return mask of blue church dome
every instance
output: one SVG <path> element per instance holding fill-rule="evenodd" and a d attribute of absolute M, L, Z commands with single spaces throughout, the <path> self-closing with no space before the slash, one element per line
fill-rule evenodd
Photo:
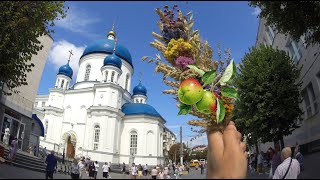
<path fill-rule="evenodd" d="M 121 69 L 122 63 L 121 59 L 116 55 L 114 53 L 111 55 L 106 56 L 106 58 L 104 60 L 104 66 L 107 65 L 111 65 L 119 68 L 120 69 Z"/>
<path fill-rule="evenodd" d="M 147 104 L 137 103 L 127 103 L 123 105 L 121 111 L 126 115 L 124 116 L 135 115 L 147 115 L 155 117 L 158 117 L 165 121 L 161 115 L 151 106 Z"/>
<path fill-rule="evenodd" d="M 147 88 L 146 90 L 145 86 L 142 85 L 141 82 L 136 86 L 134 87 L 133 91 L 133 95 L 142 95 L 147 96 Z"/>
<path fill-rule="evenodd" d="M 66 75 L 67 76 L 71 78 L 72 80 L 73 71 L 71 67 L 69 65 L 69 61 L 68 63 L 60 67 L 59 70 L 58 74 Z"/>
<path fill-rule="evenodd" d="M 102 53 L 113 54 L 114 48 L 114 40 L 110 39 L 102 39 L 94 42 L 88 46 L 87 46 L 82 55 L 81 58 L 86 55 L 94 53 Z M 130 53 L 127 48 L 119 44 L 116 45 L 116 50 L 115 54 L 126 61 L 133 67 L 132 62 L 132 58 Z"/>

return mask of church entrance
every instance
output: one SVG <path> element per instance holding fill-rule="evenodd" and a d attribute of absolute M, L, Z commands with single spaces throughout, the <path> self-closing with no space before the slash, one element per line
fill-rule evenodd
<path fill-rule="evenodd" d="M 74 159 L 75 155 L 76 143 L 76 136 L 72 133 L 69 132 L 64 134 L 63 138 L 65 141 L 65 145 L 66 149 L 65 150 L 66 158 Z"/>

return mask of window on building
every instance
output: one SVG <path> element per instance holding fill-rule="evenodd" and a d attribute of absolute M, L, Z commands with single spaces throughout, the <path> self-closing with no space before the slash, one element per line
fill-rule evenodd
<path fill-rule="evenodd" d="M 112 71 L 111 78 L 111 82 L 114 82 L 114 79 L 115 73 L 116 72 Z"/>
<path fill-rule="evenodd" d="M 298 63 L 298 62 L 302 56 L 302 54 L 300 50 L 297 42 L 293 40 L 289 43 L 288 47 L 289 49 L 289 54 L 293 61 L 293 62 Z"/>
<path fill-rule="evenodd" d="M 34 105 L 34 107 L 37 107 L 37 103 L 39 102 L 35 102 Z"/>
<path fill-rule="evenodd" d="M 305 103 L 305 108 L 307 112 L 307 118 L 311 116 L 312 112 L 311 106 L 308 94 L 307 88 L 302 91 L 303 99 Z"/>
<path fill-rule="evenodd" d="M 66 85 L 66 89 L 68 89 L 68 83 L 70 82 L 67 82 Z"/>
<path fill-rule="evenodd" d="M 136 131 L 132 131 L 130 134 L 130 155 L 134 155 L 137 154 L 137 133 Z"/>
<path fill-rule="evenodd" d="M 91 67 L 92 66 L 88 65 L 87 64 L 85 74 L 84 81 L 88 81 L 89 79 L 91 68 Z"/>
<path fill-rule="evenodd" d="M 105 82 L 107 82 L 108 76 L 108 71 L 106 71 L 105 80 Z"/>
<path fill-rule="evenodd" d="M 64 82 L 64 80 L 62 80 L 61 84 L 61 88 L 63 88 Z"/>
<path fill-rule="evenodd" d="M 308 89 L 308 95 L 309 93 L 311 98 L 311 102 L 313 105 L 313 110 L 314 108 L 313 114 L 317 113 L 318 111 L 318 107 L 317 103 L 316 98 L 312 84 L 311 82 L 307 87 Z"/>
<path fill-rule="evenodd" d="M 57 82 L 57 86 L 56 87 L 60 86 L 59 85 L 60 79 L 58 79 Z"/>
<path fill-rule="evenodd" d="M 129 74 L 126 75 L 125 85 L 125 89 L 129 91 L 128 88 L 129 78 Z"/>
<path fill-rule="evenodd" d="M 100 134 L 100 126 L 99 125 L 95 125 L 94 130 L 94 145 L 93 149 L 96 150 L 98 149 L 99 140 Z"/>
<path fill-rule="evenodd" d="M 140 103 L 142 103 L 142 101 L 144 100 L 140 99 Z"/>
<path fill-rule="evenodd" d="M 45 105 L 45 102 L 42 102 L 42 107 L 46 106 Z"/>
<path fill-rule="evenodd" d="M 267 37 L 268 40 L 270 45 L 272 45 L 275 37 L 274 31 L 273 30 L 270 26 L 266 26 L 265 29 Z"/>

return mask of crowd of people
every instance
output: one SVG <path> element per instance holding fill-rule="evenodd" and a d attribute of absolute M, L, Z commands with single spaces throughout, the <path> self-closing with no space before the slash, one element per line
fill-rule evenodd
<path fill-rule="evenodd" d="M 270 147 L 267 152 L 260 151 L 259 155 L 255 153 L 250 155 L 248 158 L 249 162 L 249 168 L 251 172 L 258 172 L 260 176 L 261 174 L 268 173 L 270 179 L 271 178 L 277 178 L 279 174 L 278 170 L 276 173 L 277 168 L 287 160 L 287 161 L 291 161 L 291 158 L 295 164 L 298 162 L 298 168 L 291 168 L 296 165 L 290 165 L 290 167 L 286 167 L 285 170 L 289 169 L 292 172 L 298 176 L 300 172 L 304 170 L 303 157 L 303 156 L 300 151 L 298 144 L 297 143 L 293 154 L 290 147 L 284 148 L 280 153 L 280 148 L 278 144 L 276 144 L 274 149 Z M 277 169 L 280 170 L 281 168 Z"/>

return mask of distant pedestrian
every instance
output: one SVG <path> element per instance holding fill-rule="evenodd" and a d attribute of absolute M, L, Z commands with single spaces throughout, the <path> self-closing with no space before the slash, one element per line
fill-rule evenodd
<path fill-rule="evenodd" d="M 164 179 L 168 179 L 169 171 L 168 167 L 166 166 L 163 171 L 164 175 Z"/>
<path fill-rule="evenodd" d="M 75 159 L 74 159 L 72 164 L 71 167 L 71 179 L 79 179 L 80 175 L 80 169 L 78 161 Z"/>
<path fill-rule="evenodd" d="M 42 155 L 44 159 L 47 157 L 47 151 L 46 146 L 43 150 L 42 148 Z"/>
<path fill-rule="evenodd" d="M 143 173 L 143 168 L 141 164 L 139 164 L 138 169 L 138 175 L 139 179 L 143 176 L 142 171 Z"/>
<path fill-rule="evenodd" d="M 45 162 L 47 163 L 46 170 L 46 178 L 47 180 L 49 176 L 50 179 L 53 179 L 53 174 L 55 170 L 57 167 L 57 159 L 54 154 L 54 151 L 51 151 L 51 155 L 50 153 L 46 158 Z"/>
<path fill-rule="evenodd" d="M 107 162 L 104 162 L 106 163 L 102 166 L 103 172 L 103 178 L 108 178 L 109 176 L 109 166 Z"/>
<path fill-rule="evenodd" d="M 300 167 L 300 171 L 303 171 L 304 169 L 304 160 L 303 156 L 300 151 L 299 145 L 297 143 L 295 150 L 295 156 L 294 157 L 298 160 Z"/>
<path fill-rule="evenodd" d="M 273 179 L 297 179 L 297 178 L 300 173 L 300 167 L 299 162 L 295 159 L 291 158 L 292 152 L 290 147 L 287 147 L 283 149 L 281 153 L 281 158 L 282 162 L 277 168 L 274 174 Z"/>
<path fill-rule="evenodd" d="M 144 175 L 145 176 L 149 175 L 148 174 L 148 168 L 147 164 L 143 167 Z"/>
<path fill-rule="evenodd" d="M 277 168 L 281 163 L 281 159 L 280 148 L 279 144 L 276 144 L 275 147 L 274 151 L 275 151 L 273 156 L 272 159 L 272 165 L 271 163 L 272 169 L 272 178 Z"/>
<path fill-rule="evenodd" d="M 204 164 L 202 163 L 200 164 L 201 174 L 205 173 L 204 172 Z"/>
<path fill-rule="evenodd" d="M 158 179 L 164 179 L 164 173 L 162 169 L 161 169 L 159 173 L 158 174 Z"/>
<path fill-rule="evenodd" d="M 16 137 L 11 141 L 12 153 L 12 160 L 13 162 L 16 158 L 16 155 L 18 146 L 18 142 Z"/>
<path fill-rule="evenodd" d="M 98 178 L 97 177 L 98 172 L 99 168 L 99 164 L 98 161 L 95 161 L 94 164 L 95 168 L 95 172 L 94 179 Z"/>
<path fill-rule="evenodd" d="M 151 171 L 151 173 L 152 179 L 156 179 L 157 175 L 158 175 L 158 171 L 156 167 L 156 165 Z"/>
<path fill-rule="evenodd" d="M 86 174 L 86 169 L 84 159 L 81 159 L 78 164 L 79 164 L 80 173 L 79 177 L 80 179 L 84 179 Z"/>
<path fill-rule="evenodd" d="M 88 167 L 89 174 L 89 178 L 91 179 L 94 179 L 95 175 L 95 166 L 93 161 L 91 161 Z"/>
<path fill-rule="evenodd" d="M 34 146 L 33 151 L 34 156 L 37 156 L 37 146 Z"/>
<path fill-rule="evenodd" d="M 261 175 L 263 171 L 262 167 L 263 169 L 263 151 L 261 151 L 258 156 L 258 163 L 257 161 L 258 165 L 258 169 L 259 175 Z"/>
<path fill-rule="evenodd" d="M 136 163 L 132 163 L 132 167 L 131 165 L 130 170 L 132 179 L 136 179 L 138 171 L 138 169 L 135 164 Z"/>
<path fill-rule="evenodd" d="M 126 170 L 126 166 L 124 162 L 123 161 L 122 168 L 122 173 L 125 174 Z"/>

